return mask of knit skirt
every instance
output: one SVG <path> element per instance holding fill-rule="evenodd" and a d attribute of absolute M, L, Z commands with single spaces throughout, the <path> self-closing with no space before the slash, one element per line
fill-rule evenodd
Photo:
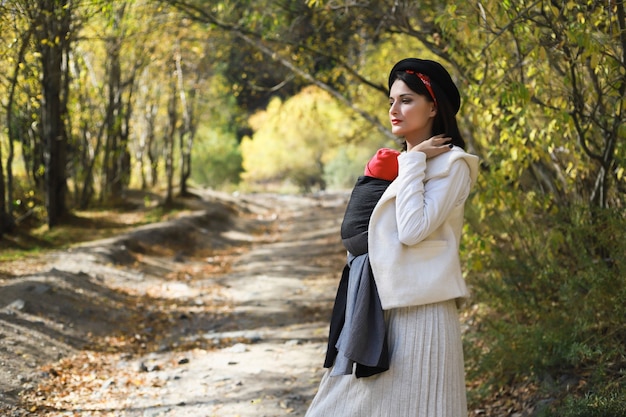
<path fill-rule="evenodd" d="M 354 375 L 331 376 L 328 369 L 322 379 L 317 393 L 306 413 L 306 417 L 467 417 L 467 410 L 463 355 L 459 318 L 455 300 L 440 303 L 387 310 L 385 316 L 390 354 L 390 370 L 374 376 L 356 379 Z"/>

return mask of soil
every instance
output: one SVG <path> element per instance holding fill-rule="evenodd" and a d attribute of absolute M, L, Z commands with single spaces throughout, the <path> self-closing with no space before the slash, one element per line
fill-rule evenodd
<path fill-rule="evenodd" d="M 0 265 L 0 416 L 244 416 L 302 416 L 317 388 L 321 374 L 332 301 L 345 256 L 338 232 L 348 193 L 301 196 L 255 195 L 236 196 L 204 191 L 172 220 L 133 229 L 111 238 L 97 240 Z M 84 233 L 98 236 L 98 230 L 86 228 Z"/>

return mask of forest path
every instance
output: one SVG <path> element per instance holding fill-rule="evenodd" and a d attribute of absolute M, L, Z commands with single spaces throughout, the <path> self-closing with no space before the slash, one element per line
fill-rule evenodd
<path fill-rule="evenodd" d="M 199 210 L 166 223 L 151 225 L 115 238 L 94 242 L 60 253 L 52 254 L 32 272 L 0 274 L 0 361 L 4 365 L 0 374 L 0 414 L 8 416 L 34 415 L 57 416 L 217 416 L 222 417 L 303 416 L 321 378 L 330 309 L 345 256 L 338 233 L 348 193 L 309 196 L 247 195 L 239 197 L 211 194 L 204 196 Z"/>

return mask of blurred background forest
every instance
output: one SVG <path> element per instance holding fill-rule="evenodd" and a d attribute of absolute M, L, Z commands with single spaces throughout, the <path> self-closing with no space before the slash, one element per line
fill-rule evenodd
<path fill-rule="evenodd" d="M 479 403 L 482 396 L 524 385 L 555 400 L 545 403 L 544 416 L 626 416 L 626 222 L 624 208 L 626 201 L 626 18 L 623 0 L 488 0 L 476 1 L 410 0 L 140 0 L 118 1 L 80 0 L 5 0 L 0 3 L 1 64 L 4 69 L 0 77 L 0 237 L 42 225 L 53 229 L 75 210 L 97 209 L 123 200 L 124 193 L 135 188 L 163 193 L 166 204 L 189 193 L 191 186 L 235 191 L 307 192 L 350 188 L 377 147 L 398 145 L 388 130 L 386 85 L 389 68 L 402 57 L 438 59 L 450 70 L 462 93 L 460 124 L 470 151 L 482 159 L 482 173 L 467 206 L 467 221 L 462 251 L 474 297 L 464 311 L 469 327 L 465 335 L 470 400 Z"/>

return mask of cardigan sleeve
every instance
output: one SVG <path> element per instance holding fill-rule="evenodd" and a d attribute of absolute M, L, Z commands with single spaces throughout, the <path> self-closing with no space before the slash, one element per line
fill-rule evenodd
<path fill-rule="evenodd" d="M 433 233 L 446 219 L 454 208 L 464 203 L 469 194 L 471 186 L 470 171 L 468 164 L 461 159 L 454 160 L 449 170 L 448 175 L 424 181 L 427 163 L 425 154 L 421 152 L 408 152 L 398 156 L 399 168 L 399 174 L 396 180 L 399 184 L 396 199 L 396 216 L 399 240 L 406 245 L 413 245 L 419 243 Z"/>

